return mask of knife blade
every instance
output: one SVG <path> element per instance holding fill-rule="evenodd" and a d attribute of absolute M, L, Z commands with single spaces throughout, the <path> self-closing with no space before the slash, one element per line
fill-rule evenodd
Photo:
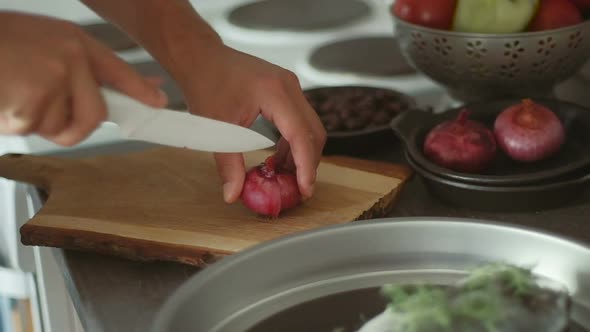
<path fill-rule="evenodd" d="M 235 152 L 246 152 L 268 148 L 276 145 L 272 140 L 254 130 L 225 122 L 183 112 L 154 108 L 125 95 L 107 88 L 101 88 L 101 92 L 106 104 L 108 113 L 107 122 L 115 123 L 120 129 L 123 136 L 129 139 L 149 142 L 163 145 L 188 148 L 201 151 L 230 153 Z"/>

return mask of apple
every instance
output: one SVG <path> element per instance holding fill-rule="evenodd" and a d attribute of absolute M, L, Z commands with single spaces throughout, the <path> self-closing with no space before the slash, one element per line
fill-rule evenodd
<path fill-rule="evenodd" d="M 488 0 L 484 1 L 464 0 L 458 0 L 455 14 L 453 22 L 453 30 L 461 32 L 482 33 L 514 33 L 524 31 L 527 27 L 535 14 L 539 5 L 539 1 L 546 1 L 544 0 Z"/>
<path fill-rule="evenodd" d="M 590 9 L 590 0 L 571 0 L 571 2 L 579 8 L 579 9 L 584 10 Z"/>
<path fill-rule="evenodd" d="M 540 31 L 560 28 L 577 24 L 583 21 L 582 15 L 579 9 L 573 3 L 568 0 L 543 0 L 540 5 L 539 9 L 529 27 L 528 31 Z"/>
<path fill-rule="evenodd" d="M 456 0 L 395 0 L 392 6 L 392 13 L 400 19 L 414 24 L 436 29 L 448 30 L 451 28 L 456 2 Z"/>

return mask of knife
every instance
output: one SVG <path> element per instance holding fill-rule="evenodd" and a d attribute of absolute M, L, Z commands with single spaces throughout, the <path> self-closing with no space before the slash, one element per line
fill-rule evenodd
<path fill-rule="evenodd" d="M 115 123 L 120 129 L 123 136 L 129 139 L 149 142 L 167 146 L 184 147 L 196 150 L 212 152 L 244 152 L 270 148 L 276 144 L 265 136 L 253 130 L 229 123 L 187 113 L 165 109 L 154 108 L 125 95 L 107 88 L 101 88 L 101 92 L 106 104 L 108 113 L 107 122 Z"/>

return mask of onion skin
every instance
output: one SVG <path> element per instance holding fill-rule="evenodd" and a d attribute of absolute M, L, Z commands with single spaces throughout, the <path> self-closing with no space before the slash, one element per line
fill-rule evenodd
<path fill-rule="evenodd" d="M 558 152 L 565 140 L 565 129 L 559 118 L 551 110 L 544 106 L 536 103 L 529 99 L 525 99 L 520 103 L 507 108 L 498 115 L 494 124 L 494 133 L 499 146 L 508 156 L 515 160 L 525 162 L 533 162 L 548 158 Z"/>
<path fill-rule="evenodd" d="M 276 218 L 280 215 L 281 211 L 287 210 L 299 205 L 302 200 L 295 175 L 279 167 L 275 163 L 275 158 L 272 156 L 266 159 L 264 163 L 250 169 L 246 174 L 245 181 L 241 196 L 241 200 L 246 207 L 260 215 Z"/>
<path fill-rule="evenodd" d="M 469 173 L 478 173 L 484 171 L 490 164 L 493 160 L 496 154 L 497 148 L 494 135 L 491 130 L 486 127 L 482 123 L 468 119 L 469 111 L 463 109 L 455 120 L 442 122 L 433 128 L 427 135 L 424 144 L 423 150 L 426 157 L 431 161 L 438 165 L 455 171 Z"/>

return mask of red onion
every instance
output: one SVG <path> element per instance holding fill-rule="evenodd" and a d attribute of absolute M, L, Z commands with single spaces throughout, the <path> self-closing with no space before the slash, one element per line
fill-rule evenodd
<path fill-rule="evenodd" d="M 493 133 L 481 123 L 473 120 L 468 120 L 469 111 L 463 109 L 455 120 L 447 121 L 440 123 L 431 130 L 426 137 L 424 144 L 424 153 L 427 158 L 438 165 L 456 171 L 470 173 L 477 173 L 486 169 L 494 158 L 496 153 L 496 144 Z"/>
<path fill-rule="evenodd" d="M 536 161 L 547 158 L 557 152 L 565 140 L 565 131 L 563 125 L 558 117 L 551 110 L 544 106 L 536 103 L 530 99 L 525 99 L 520 103 L 507 108 L 497 117 L 494 126 L 494 131 L 498 144 L 503 151 L 515 160 L 527 162 Z"/>
<path fill-rule="evenodd" d="M 249 170 L 246 175 L 244 186 L 241 196 L 242 202 L 251 210 L 261 215 L 274 217 L 278 217 L 281 211 L 296 207 L 301 201 L 301 195 L 297 183 L 296 176 L 292 173 L 285 170 L 277 166 L 274 157 L 270 156 L 261 164 Z"/>

